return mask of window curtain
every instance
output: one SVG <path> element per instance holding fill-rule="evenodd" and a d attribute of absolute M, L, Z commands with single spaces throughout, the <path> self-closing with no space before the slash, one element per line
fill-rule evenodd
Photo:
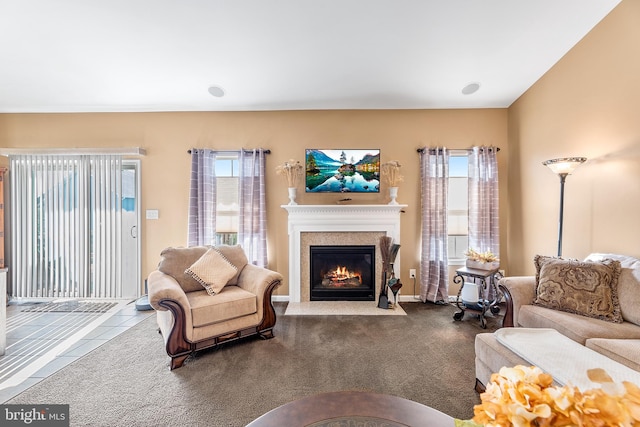
<path fill-rule="evenodd" d="M 266 153 L 262 148 L 252 150 L 241 150 L 239 160 L 239 174 L 240 178 L 239 189 L 239 212 L 238 241 L 242 246 L 250 262 L 263 268 L 267 265 L 266 220 L 266 206 L 265 173 Z"/>
<path fill-rule="evenodd" d="M 449 154 L 446 148 L 429 149 L 425 148 L 420 153 L 421 199 L 421 218 L 422 228 L 421 237 L 422 243 L 421 264 L 420 297 L 423 302 L 444 303 L 448 300 L 448 261 L 447 256 L 448 244 L 447 209 Z"/>
<path fill-rule="evenodd" d="M 188 246 L 215 245 L 216 239 L 216 186 L 215 163 L 218 152 L 206 149 L 191 149 L 191 168 L 190 189 L 188 223 Z"/>
<path fill-rule="evenodd" d="M 499 256 L 499 208 L 497 148 L 486 147 L 473 147 L 469 156 L 469 184 L 468 188 L 469 194 L 469 247 L 482 252 L 490 251 Z"/>
<path fill-rule="evenodd" d="M 11 191 L 11 207 L 12 297 L 69 297 L 122 298 L 122 275 L 121 271 L 122 243 L 122 174 L 122 160 L 120 155 L 10 155 Z"/>

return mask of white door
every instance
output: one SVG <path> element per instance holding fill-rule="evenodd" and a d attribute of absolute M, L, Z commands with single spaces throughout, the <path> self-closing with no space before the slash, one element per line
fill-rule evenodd
<path fill-rule="evenodd" d="M 140 162 L 136 160 L 124 160 L 122 166 L 122 297 L 127 299 L 130 298 L 136 298 L 140 296 L 141 283 L 140 276 L 140 256 L 139 225 L 140 220 L 139 213 L 139 190 L 140 186 L 139 179 L 139 168 Z"/>

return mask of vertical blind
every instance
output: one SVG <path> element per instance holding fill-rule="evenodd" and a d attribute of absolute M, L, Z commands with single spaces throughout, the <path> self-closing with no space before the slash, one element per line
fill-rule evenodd
<path fill-rule="evenodd" d="M 76 297 L 117 298 L 122 295 L 121 258 L 122 244 L 122 229 L 121 216 L 122 206 L 121 155 L 17 155 L 10 157 L 11 189 L 11 200 L 12 297 Z"/>

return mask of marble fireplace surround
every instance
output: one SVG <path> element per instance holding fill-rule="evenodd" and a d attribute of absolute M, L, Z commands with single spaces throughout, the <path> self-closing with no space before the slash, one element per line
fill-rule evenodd
<path fill-rule="evenodd" d="M 308 302 L 310 298 L 310 290 L 309 253 L 311 245 L 376 245 L 376 298 L 379 291 L 382 263 L 379 247 L 379 238 L 386 235 L 393 238 L 394 243 L 400 244 L 400 220 L 401 212 L 407 205 L 282 205 L 288 212 L 289 256 L 289 302 Z M 399 253 L 394 263 L 395 271 L 401 271 Z"/>

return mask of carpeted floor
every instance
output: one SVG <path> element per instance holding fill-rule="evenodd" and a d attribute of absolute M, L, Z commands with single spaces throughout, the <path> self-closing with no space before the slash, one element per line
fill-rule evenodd
<path fill-rule="evenodd" d="M 278 316 L 274 339 L 266 341 L 250 338 L 209 351 L 205 351 L 188 360 L 182 368 L 170 372 L 162 340 L 156 331 L 155 317 L 146 320 L 7 402 L 27 404 L 70 404 L 71 426 L 243 426 L 269 410 L 296 399 L 323 392 L 343 390 L 362 390 L 395 395 L 428 405 L 457 418 L 470 418 L 479 399 L 474 390 L 474 338 L 476 334 L 497 329 L 502 318 L 489 318 L 487 330 L 481 329 L 476 318 L 469 316 L 459 322 L 453 320 L 454 306 L 416 303 L 403 303 L 407 316 L 283 316 L 287 303 L 274 303 Z"/>

